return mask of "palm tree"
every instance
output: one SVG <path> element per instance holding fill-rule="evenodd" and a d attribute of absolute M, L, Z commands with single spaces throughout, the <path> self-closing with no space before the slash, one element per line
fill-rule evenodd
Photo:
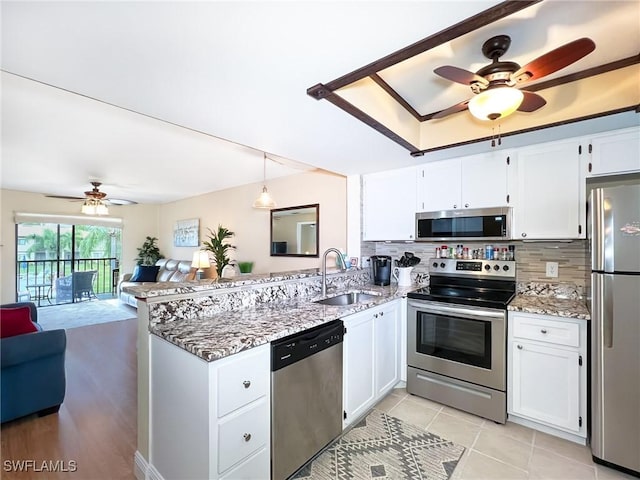
<path fill-rule="evenodd" d="M 95 226 L 90 226 L 78 225 L 76 228 L 78 243 L 76 247 L 81 258 L 91 258 L 93 253 L 97 251 L 103 251 L 103 258 L 113 257 L 112 253 L 118 253 L 112 251 L 119 240 L 121 233 L 121 229 L 110 229 L 105 227 Z"/>
<path fill-rule="evenodd" d="M 36 253 L 45 253 L 45 259 L 54 259 L 58 258 L 58 249 L 59 247 L 61 252 L 65 250 L 70 251 L 71 247 L 71 236 L 70 232 L 66 232 L 60 235 L 59 239 L 56 231 L 49 229 L 44 229 L 41 234 L 32 234 L 26 237 L 32 242 L 26 252 L 30 256 Z"/>

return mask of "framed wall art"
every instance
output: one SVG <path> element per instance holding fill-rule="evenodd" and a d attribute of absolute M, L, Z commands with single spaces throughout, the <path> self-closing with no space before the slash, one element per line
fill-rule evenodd
<path fill-rule="evenodd" d="M 181 247 L 194 247 L 199 245 L 199 219 L 188 219 L 186 220 L 178 220 L 175 225 L 174 230 L 174 246 Z"/>

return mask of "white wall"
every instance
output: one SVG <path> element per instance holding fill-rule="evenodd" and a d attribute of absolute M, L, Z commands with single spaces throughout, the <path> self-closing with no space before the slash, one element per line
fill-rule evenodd
<path fill-rule="evenodd" d="M 166 257 L 188 260 L 199 247 L 173 247 L 173 226 L 178 219 L 200 218 L 200 239 L 206 239 L 209 228 L 216 231 L 218 224 L 222 225 L 235 233 L 230 242 L 238 248 L 230 253 L 231 258 L 240 261 L 254 261 L 253 273 L 265 273 L 319 267 L 320 258 L 270 257 L 270 211 L 251 208 L 253 203 L 263 188 L 261 184 L 252 184 L 222 191 L 214 192 L 160 206 L 159 247 Z M 295 175 L 269 181 L 267 187 L 279 208 L 318 203 L 320 212 L 319 229 L 320 238 L 319 253 L 330 247 L 346 248 L 347 229 L 346 210 L 346 178 L 329 172 L 320 171 Z M 207 272 L 207 276 L 211 276 L 212 272 Z"/>
<path fill-rule="evenodd" d="M 0 300 L 3 304 L 15 301 L 16 290 L 15 273 L 15 259 L 16 245 L 14 216 L 15 212 L 47 214 L 76 215 L 80 213 L 81 203 L 67 200 L 48 198 L 41 194 L 16 191 L 12 190 L 0 190 Z M 121 272 L 132 271 L 137 253 L 137 249 L 143 242 L 146 236 L 158 236 L 158 205 L 132 205 L 130 206 L 109 206 L 110 216 L 122 218 L 123 222 Z"/>

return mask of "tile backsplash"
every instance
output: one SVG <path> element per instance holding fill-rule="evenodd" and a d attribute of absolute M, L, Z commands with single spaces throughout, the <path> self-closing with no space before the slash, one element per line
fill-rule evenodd
<path fill-rule="evenodd" d="M 586 240 L 575 240 L 570 242 L 525 242 L 519 241 L 495 243 L 496 246 L 503 247 L 514 244 L 517 267 L 516 281 L 520 283 L 536 282 L 557 284 L 558 283 L 573 284 L 582 289 L 588 286 L 590 271 L 590 259 Z M 406 252 L 410 252 L 421 258 L 421 263 L 416 266 L 414 270 L 417 274 L 424 275 L 428 273 L 428 265 L 427 260 L 435 256 L 435 248 L 441 244 L 417 242 L 413 243 L 397 242 L 362 242 L 361 251 L 363 256 L 380 255 L 389 255 L 394 259 L 398 259 Z M 558 262 L 558 278 L 551 278 L 546 276 L 546 262 Z M 483 243 L 464 243 L 471 250 L 485 247 Z"/>

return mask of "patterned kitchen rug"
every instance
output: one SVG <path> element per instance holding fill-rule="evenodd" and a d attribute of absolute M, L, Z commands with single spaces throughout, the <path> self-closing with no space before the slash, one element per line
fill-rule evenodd
<path fill-rule="evenodd" d="M 347 480 L 366 479 L 449 480 L 463 453 L 465 448 L 380 411 L 374 409 L 367 417 L 347 431 L 318 456 L 303 467 L 291 478 L 298 480 Z"/>

